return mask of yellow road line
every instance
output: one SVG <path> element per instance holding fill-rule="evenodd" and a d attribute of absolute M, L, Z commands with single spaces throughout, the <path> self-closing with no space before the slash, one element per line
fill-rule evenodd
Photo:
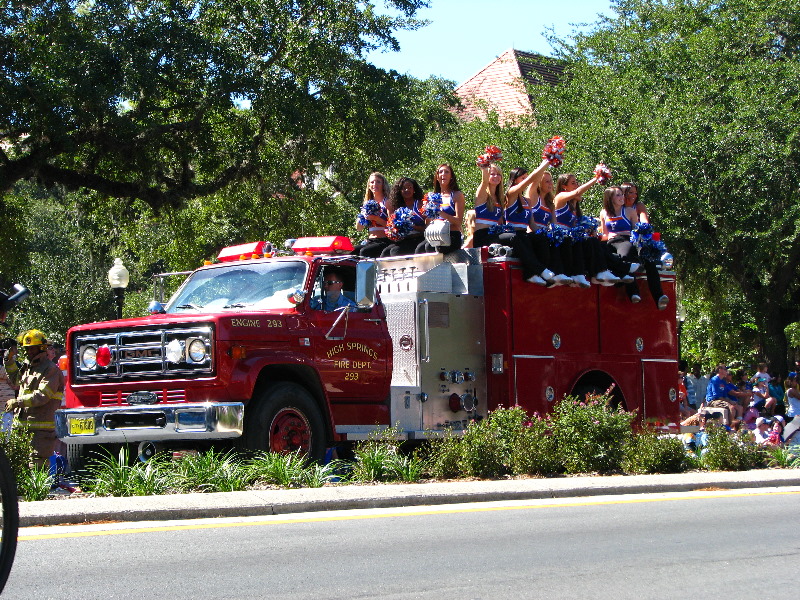
<path fill-rule="evenodd" d="M 195 530 L 252 526 L 275 525 L 391 518 L 427 515 L 469 513 L 516 510 L 614 505 L 648 503 L 684 500 L 696 500 L 777 495 L 800 495 L 800 491 L 769 491 L 771 492 L 705 493 L 700 496 L 694 495 L 663 497 L 652 497 L 574 502 L 563 502 L 547 504 L 508 506 L 488 506 L 463 508 L 433 508 L 418 511 L 409 506 L 409 512 L 397 512 L 374 514 L 357 514 L 294 518 L 277 518 L 266 520 L 161 526 L 93 531 L 86 531 L 46 534 L 23 535 L 17 538 L 21 541 L 56 539 L 172 531 Z"/>

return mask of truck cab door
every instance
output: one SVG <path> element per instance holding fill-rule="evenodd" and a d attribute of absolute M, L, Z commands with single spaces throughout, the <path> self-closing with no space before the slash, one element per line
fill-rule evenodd
<path fill-rule="evenodd" d="M 359 420 L 369 418 L 370 412 L 357 407 L 367 404 L 386 404 L 388 400 L 390 379 L 390 360 L 391 344 L 387 329 L 383 307 L 378 303 L 368 309 L 338 309 L 332 312 L 311 308 L 315 299 L 322 299 L 324 292 L 323 280 L 327 269 L 335 268 L 343 283 L 343 294 L 352 300 L 355 289 L 355 266 L 322 264 L 315 273 L 311 297 L 306 306 L 315 362 L 334 413 L 340 413 L 337 422 L 356 423 L 356 412 Z"/>

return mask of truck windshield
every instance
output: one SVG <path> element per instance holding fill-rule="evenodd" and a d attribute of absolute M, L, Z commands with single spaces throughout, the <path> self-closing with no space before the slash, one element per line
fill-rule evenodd
<path fill-rule="evenodd" d="M 276 261 L 257 263 L 234 263 L 229 266 L 199 270 L 192 274 L 175 294 L 166 307 L 166 313 L 200 312 L 217 311 L 227 309 L 234 310 L 244 308 L 269 309 L 294 307 L 288 299 L 288 294 L 298 288 L 302 288 L 306 275 L 307 263 L 299 261 Z"/>

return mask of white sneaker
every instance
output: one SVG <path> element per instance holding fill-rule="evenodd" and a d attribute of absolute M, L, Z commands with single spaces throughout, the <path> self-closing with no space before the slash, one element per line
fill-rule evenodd
<path fill-rule="evenodd" d="M 528 282 L 543 286 L 547 286 L 547 282 L 541 277 L 537 275 L 534 275 L 529 278 L 525 280 L 528 281 Z"/>
<path fill-rule="evenodd" d="M 554 285 L 564 285 L 572 282 L 572 278 L 564 274 L 558 274 L 553 277 Z"/>
<path fill-rule="evenodd" d="M 580 274 L 582 275 L 577 275 L 572 277 L 572 279 L 577 286 L 583 288 L 587 288 L 591 285 L 584 275 Z"/>
<path fill-rule="evenodd" d="M 632 274 L 636 273 L 640 270 L 641 266 L 639 263 L 632 263 L 630 264 L 629 273 Z"/>
<path fill-rule="evenodd" d="M 668 306 L 669 302 L 669 297 L 666 295 L 662 295 L 658 300 L 657 305 L 658 303 L 658 308 L 659 310 L 663 310 Z"/>
<path fill-rule="evenodd" d="M 596 275 L 597 279 L 603 282 L 608 282 L 615 283 L 619 282 L 619 278 L 612 273 L 608 270 L 604 270 Z"/>
<path fill-rule="evenodd" d="M 630 297 L 631 302 L 635 304 L 640 302 L 641 301 L 641 297 L 637 294 L 635 294 Z"/>
<path fill-rule="evenodd" d="M 551 281 L 554 279 L 555 275 L 552 271 L 546 268 L 538 275 L 544 280 L 547 281 Z"/>
<path fill-rule="evenodd" d="M 615 283 L 610 281 L 598 279 L 597 277 L 592 277 L 591 282 L 597 285 L 606 286 L 606 287 L 615 285 L 613 284 Z"/>

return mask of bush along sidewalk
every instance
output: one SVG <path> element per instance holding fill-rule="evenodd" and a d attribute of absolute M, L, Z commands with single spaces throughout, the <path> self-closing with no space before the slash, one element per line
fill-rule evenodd
<path fill-rule="evenodd" d="M 100 495 L 127 496 L 176 493 L 232 491 L 270 487 L 290 488 L 380 482 L 416 482 L 425 480 L 471 478 L 491 479 L 521 476 L 551 476 L 587 473 L 676 473 L 691 469 L 740 470 L 770 466 L 800 468 L 800 459 L 787 449 L 764 449 L 755 445 L 748 432 L 729 434 L 722 428 L 708 429 L 707 444 L 700 456 L 686 449 L 680 437 L 661 435 L 649 430 L 632 430 L 635 414 L 610 407 L 608 396 L 597 396 L 581 400 L 566 396 L 549 415 L 529 415 L 519 408 L 499 408 L 480 421 L 470 423 L 463 432 L 450 431 L 412 449 L 400 440 L 399 431 L 390 428 L 354 446 L 350 459 L 334 459 L 325 465 L 310 462 L 298 454 L 249 453 L 221 452 L 217 450 L 174 457 L 162 453 L 144 463 L 132 460 L 125 447 L 116 455 L 101 452 L 88 461 L 86 469 L 74 475 L 84 492 Z M 13 463 L 21 496 L 25 501 L 45 498 L 52 483 L 47 472 L 30 468 L 30 436 L 23 432 L 8 435 L 2 443 Z"/>

